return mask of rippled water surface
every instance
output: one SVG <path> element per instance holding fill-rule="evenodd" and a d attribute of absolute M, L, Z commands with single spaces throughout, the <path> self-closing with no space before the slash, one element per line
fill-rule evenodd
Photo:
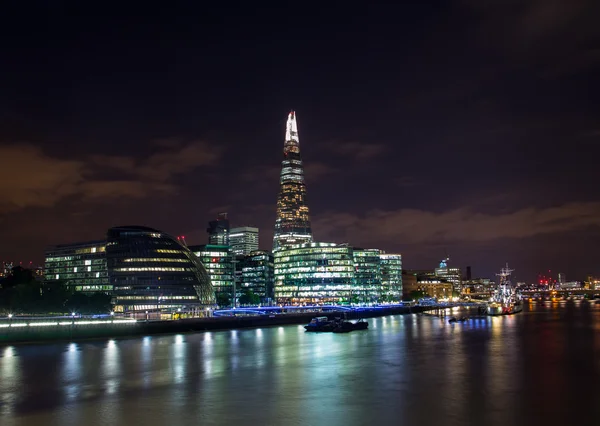
<path fill-rule="evenodd" d="M 144 425 L 411 425 L 600 425 L 600 306 L 586 303 L 537 303 L 519 315 L 474 320 L 461 324 L 450 324 L 435 317 L 420 315 L 393 316 L 369 320 L 370 330 L 345 334 L 309 334 L 296 326 L 111 340 L 0 347 L 0 425 Z"/>

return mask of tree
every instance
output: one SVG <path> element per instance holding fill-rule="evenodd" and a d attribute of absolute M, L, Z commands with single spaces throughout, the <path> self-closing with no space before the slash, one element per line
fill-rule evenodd
<path fill-rule="evenodd" d="M 242 293 L 239 298 L 239 301 L 240 305 L 248 305 L 255 306 L 260 304 L 260 297 L 254 293 L 251 289 L 244 289 Z"/>
<path fill-rule="evenodd" d="M 47 282 L 42 285 L 42 297 L 44 309 L 48 312 L 59 313 L 63 313 L 67 311 L 66 303 L 73 293 L 73 292 L 64 280 L 58 280 L 56 281 Z"/>
<path fill-rule="evenodd" d="M 227 307 L 231 305 L 231 298 L 229 294 L 221 293 L 217 293 L 216 296 L 217 305 L 220 307 Z"/>
<path fill-rule="evenodd" d="M 428 296 L 425 292 L 417 290 L 413 290 L 415 291 L 411 291 L 409 295 L 409 300 L 418 300 L 422 298 L 428 297 Z"/>

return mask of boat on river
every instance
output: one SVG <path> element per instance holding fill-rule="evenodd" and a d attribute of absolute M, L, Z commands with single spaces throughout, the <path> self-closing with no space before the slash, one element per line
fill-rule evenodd
<path fill-rule="evenodd" d="M 325 316 L 320 317 L 316 317 L 311 320 L 310 323 L 305 326 L 304 327 L 307 332 L 329 332 L 333 331 L 337 321 L 331 320 Z"/>
<path fill-rule="evenodd" d="M 323 332 L 346 333 L 358 330 L 368 330 L 368 322 L 362 319 L 355 322 L 348 321 L 344 319 L 338 318 L 331 320 L 325 316 L 315 317 L 304 327 L 307 332 Z"/>
<path fill-rule="evenodd" d="M 509 269 L 508 264 L 507 264 L 498 275 L 500 280 L 497 288 L 494 292 L 486 310 L 487 315 L 494 316 L 515 314 L 521 312 L 523 309 L 523 304 L 522 297 L 510 280 L 511 273 L 515 270 Z"/>
<path fill-rule="evenodd" d="M 362 319 L 361 319 L 354 323 L 350 321 L 339 321 L 336 325 L 333 330 L 334 333 L 347 333 L 352 331 L 361 330 L 368 330 L 368 322 Z"/>

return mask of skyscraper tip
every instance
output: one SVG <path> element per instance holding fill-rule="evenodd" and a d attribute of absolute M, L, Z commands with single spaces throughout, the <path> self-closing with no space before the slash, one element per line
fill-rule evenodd
<path fill-rule="evenodd" d="M 288 141 L 293 141 L 298 142 L 298 135 L 297 124 L 296 120 L 295 111 L 291 110 L 288 116 L 286 127 L 286 136 L 285 140 Z"/>

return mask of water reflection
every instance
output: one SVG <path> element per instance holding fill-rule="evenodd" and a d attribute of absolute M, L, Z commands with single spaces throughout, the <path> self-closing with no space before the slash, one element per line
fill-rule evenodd
<path fill-rule="evenodd" d="M 454 325 L 433 316 L 411 315 L 369 319 L 369 331 L 346 334 L 305 333 L 302 326 L 293 326 L 80 343 L 0 348 L 0 390 L 2 423 L 79 425 L 124 424 L 160 425 L 174 422 L 208 425 L 237 424 L 336 424 L 351 425 L 374 424 L 442 424 L 446 426 L 469 424 L 554 424 L 572 424 L 565 414 L 576 412 L 584 403 L 586 418 L 598 418 L 600 408 L 592 403 L 600 399 L 600 390 L 592 384 L 600 380 L 599 345 L 600 309 L 586 311 L 574 304 L 539 305 L 535 310 L 511 317 L 476 319 Z M 569 395 L 577 388 L 578 400 Z M 57 374 L 52 374 L 47 365 L 53 365 Z M 577 424 L 586 424 L 580 417 Z"/>
<path fill-rule="evenodd" d="M 4 349 L 0 348 L 0 414 L 3 416 L 9 416 L 14 414 L 15 408 L 19 395 L 18 389 L 21 383 L 21 363 L 14 346 L 9 346 Z"/>

